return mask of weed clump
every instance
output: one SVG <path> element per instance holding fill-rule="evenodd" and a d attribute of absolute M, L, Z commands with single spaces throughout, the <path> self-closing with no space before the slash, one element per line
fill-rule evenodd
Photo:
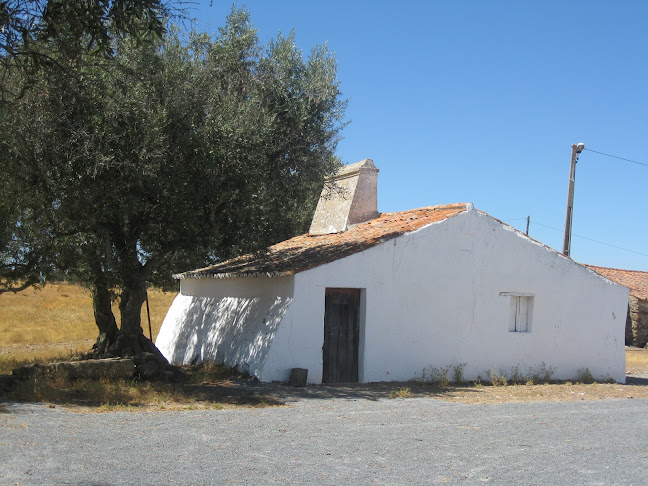
<path fill-rule="evenodd" d="M 411 391 L 409 387 L 403 387 L 396 390 L 393 390 L 389 392 L 389 397 L 390 399 L 399 398 L 409 398 L 411 395 Z"/>
<path fill-rule="evenodd" d="M 463 371 L 466 365 L 466 363 L 461 363 L 459 364 L 454 366 L 453 369 L 453 382 L 456 384 L 460 384 L 464 382 L 464 373 Z"/>
<path fill-rule="evenodd" d="M 538 370 L 532 373 L 532 378 L 533 384 L 546 384 L 550 383 L 552 376 L 554 372 L 554 368 L 550 367 L 547 367 L 545 363 L 543 362 Z"/>
<path fill-rule="evenodd" d="M 587 384 L 591 384 L 595 382 L 594 378 L 592 374 L 588 368 L 582 368 L 584 369 L 579 369 L 577 373 L 577 381 L 580 383 Z"/>
<path fill-rule="evenodd" d="M 464 373 L 464 369 L 467 363 L 461 363 L 456 365 L 436 368 L 431 366 L 423 369 L 422 374 L 422 381 L 428 383 L 441 387 L 447 387 L 453 384 L 460 384 L 465 382 Z M 452 380 L 450 377 L 450 373 L 452 370 Z"/>
<path fill-rule="evenodd" d="M 492 369 L 488 372 L 488 376 L 490 383 L 494 386 L 508 386 L 508 380 L 505 374 L 500 370 L 499 373 L 496 369 Z"/>

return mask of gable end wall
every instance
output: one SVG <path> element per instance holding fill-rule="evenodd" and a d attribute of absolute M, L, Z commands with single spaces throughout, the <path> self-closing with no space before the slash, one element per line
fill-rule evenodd
<path fill-rule="evenodd" d="M 516 370 L 523 375 L 551 368 L 555 379 L 576 379 L 580 370 L 587 368 L 595 378 L 625 382 L 624 333 L 628 291 L 502 224 L 487 215 L 472 210 L 379 245 L 363 252 L 296 275 L 293 301 L 275 335 L 261 374 L 262 381 L 286 380 L 291 367 L 308 368 L 308 383 L 321 383 L 324 310 L 324 292 L 327 287 L 365 288 L 361 325 L 360 382 L 424 379 L 436 370 L 462 365 L 465 379 L 486 378 L 490 370 L 510 375 Z M 510 298 L 502 292 L 515 292 L 533 295 L 533 318 L 530 333 L 509 332 Z"/>

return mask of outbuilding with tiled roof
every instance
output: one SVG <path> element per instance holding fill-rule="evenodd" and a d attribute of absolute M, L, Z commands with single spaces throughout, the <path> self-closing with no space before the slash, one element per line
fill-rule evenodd
<path fill-rule="evenodd" d="M 648 343 L 648 272 L 643 271 L 627 270 L 594 266 L 588 265 L 592 270 L 614 282 L 629 288 L 628 311 L 626 323 L 625 339 L 626 345 L 640 347 L 645 347 Z"/>
<path fill-rule="evenodd" d="M 629 291 L 466 203 L 441 205 L 393 213 L 377 212 L 377 169 L 370 159 L 345 167 L 325 185 L 309 232 L 274 245 L 263 253 L 239 257 L 213 266 L 177 274 L 182 287 L 161 327 L 156 344 L 171 363 L 180 364 L 210 361 L 238 367 L 263 381 L 288 381 L 291 375 L 307 376 L 307 383 L 426 380 L 442 370 L 461 370 L 465 380 L 485 379 L 492 369 L 499 374 L 525 376 L 549 369 L 555 379 L 573 379 L 586 369 L 596 378 L 625 382 L 624 326 Z"/>

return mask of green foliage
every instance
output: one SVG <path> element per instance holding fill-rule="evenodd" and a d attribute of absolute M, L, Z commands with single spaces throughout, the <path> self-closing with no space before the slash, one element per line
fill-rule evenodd
<path fill-rule="evenodd" d="M 114 54 L 114 39 L 127 35 L 139 43 L 164 35 L 166 18 L 183 12 L 174 8 L 172 3 L 159 0 L 115 0 L 93 1 L 65 0 L 7 0 L 0 3 L 0 99 L 19 96 L 41 76 L 66 70 L 66 61 L 73 59 L 78 62 L 83 55 L 91 54 L 96 57 L 109 58 Z M 15 69 L 27 78 L 18 85 L 8 86 L 7 79 Z"/>
<path fill-rule="evenodd" d="M 183 37 L 175 28 L 161 42 L 141 44 L 137 38 L 121 37 L 114 43 L 115 59 L 109 62 L 97 57 L 57 58 L 66 68 L 35 79 L 33 87 L 10 105 L 0 106 L 0 173 L 9 190 L 0 199 L 0 210 L 12 228 L 0 243 L 6 252 L 23 231 L 20 248 L 30 249 L 43 259 L 39 278 L 47 277 L 47 269 L 56 269 L 91 288 L 95 297 L 95 314 L 111 315 L 110 300 L 119 297 L 122 325 L 138 331 L 140 310 L 147 283 L 170 287 L 172 274 L 248 252 L 263 251 L 268 245 L 305 231 L 325 177 L 340 165 L 334 153 L 344 122 L 345 101 L 341 99 L 334 57 L 323 47 L 315 48 L 307 60 L 294 43 L 294 36 L 279 37 L 265 46 L 260 44 L 247 12 L 234 9 L 216 39 L 194 31 Z M 16 281 L 15 264 L 4 269 L 0 278 Z M 24 82 L 24 73 L 16 69 L 9 81 L 17 86 Z M 51 244 L 46 252 L 41 246 L 42 239 Z M 2 256 L 4 265 L 12 261 Z"/>

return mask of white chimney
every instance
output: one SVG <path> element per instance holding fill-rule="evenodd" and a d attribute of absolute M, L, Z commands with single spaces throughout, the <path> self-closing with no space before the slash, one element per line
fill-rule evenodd
<path fill-rule="evenodd" d="M 327 179 L 318 202 L 309 232 L 312 235 L 320 235 L 344 232 L 354 225 L 376 218 L 379 214 L 377 210 L 377 176 L 379 171 L 370 159 L 366 159 L 357 163 L 342 167 L 335 175 Z"/>

